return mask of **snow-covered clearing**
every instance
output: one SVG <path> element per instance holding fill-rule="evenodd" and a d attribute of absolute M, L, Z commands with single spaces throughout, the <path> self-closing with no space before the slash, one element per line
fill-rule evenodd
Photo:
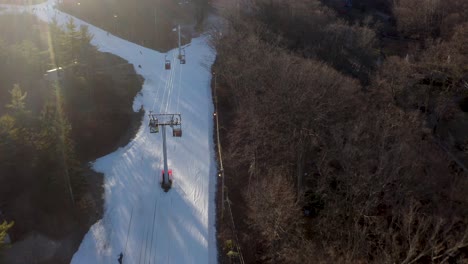
<path fill-rule="evenodd" d="M 215 51 L 208 46 L 208 36 L 202 36 L 193 40 L 186 48 L 187 64 L 181 66 L 176 58 L 177 50 L 173 50 L 167 54 L 172 61 L 172 69 L 168 71 L 164 70 L 164 54 L 140 46 L 114 36 L 81 20 L 74 18 L 76 25 L 87 25 L 94 37 L 92 43 L 98 47 L 100 51 L 112 53 L 123 58 L 133 64 L 137 73 L 141 74 L 145 79 L 141 94 L 134 99 L 133 108 L 137 112 L 143 104 L 146 112 L 143 122 L 135 138 L 126 146 L 95 161 L 94 169 L 105 174 L 105 210 L 103 218 L 92 226 L 82 242 L 79 249 L 73 256 L 72 263 L 117 263 L 118 254 L 124 252 L 123 263 L 216 263 L 215 218 L 215 202 L 216 167 L 213 140 L 213 107 L 210 89 L 211 76 L 210 69 L 215 57 Z M 167 193 L 162 190 L 159 184 L 162 167 L 162 134 L 149 134 L 147 113 L 150 109 L 156 112 L 182 113 L 183 138 L 172 138 L 170 128 L 167 136 L 169 168 L 173 170 L 174 178 L 173 188 Z M 54 16 L 61 26 L 68 21 L 70 16 L 53 8 L 54 0 L 45 3 L 26 7 L 0 6 L 6 8 L 1 12 L 31 12 L 48 23 Z"/>

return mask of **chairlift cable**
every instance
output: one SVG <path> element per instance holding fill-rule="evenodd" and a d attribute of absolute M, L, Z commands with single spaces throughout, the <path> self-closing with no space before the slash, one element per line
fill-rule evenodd
<path fill-rule="evenodd" d="M 166 101 L 165 113 L 167 113 L 168 108 L 170 101 L 171 103 L 171 98 L 173 87 L 174 78 L 175 74 L 175 68 L 172 72 L 171 77 L 169 84 L 168 91 L 168 97 Z"/>
<path fill-rule="evenodd" d="M 173 100 L 172 96 L 173 98 L 174 96 L 172 94 L 173 93 L 175 88 L 174 86 L 176 78 L 177 74 L 176 76 L 178 70 L 180 70 L 180 65 L 176 66 L 179 68 L 175 69 L 175 70 L 172 81 L 171 82 L 171 98 L 170 105 L 173 106 L 172 101 L 176 99 L 174 98 Z M 166 108 L 166 113 L 168 110 L 168 105 Z"/>
<path fill-rule="evenodd" d="M 142 238 L 146 232 L 146 237 L 145 241 L 144 250 L 143 249 L 143 245 L 141 246 L 140 251 L 139 259 L 138 264 L 143 263 L 144 264 L 146 260 L 146 252 L 148 244 L 148 236 L 149 232 L 148 231 L 150 228 L 149 223 L 150 225 L 150 221 L 145 221 L 145 223 L 143 231 L 143 235 Z M 142 262 L 140 261 L 142 260 L 144 261 Z M 143 255 L 143 259 L 142 258 Z"/>
<path fill-rule="evenodd" d="M 168 75 L 166 78 L 164 87 L 163 94 L 161 101 L 161 103 L 159 108 L 159 112 L 160 114 L 162 110 L 165 103 L 165 99 L 168 85 L 169 80 L 173 70 L 171 66 L 170 72 L 169 70 Z"/>
<path fill-rule="evenodd" d="M 170 100 L 166 106 L 166 113 L 168 110 L 168 106 L 174 106 L 174 105 L 176 98 L 173 97 L 176 95 L 172 95 L 174 93 L 175 85 L 175 81 L 177 77 L 177 71 L 180 70 L 180 66 L 178 66 L 179 68 L 175 70 L 172 81 L 171 80 L 171 96 Z M 171 107 L 172 109 L 174 108 L 172 107 Z"/>
<path fill-rule="evenodd" d="M 140 251 L 139 255 L 138 264 L 141 264 L 142 253 L 143 251 L 143 247 L 140 247 Z M 144 236 L 144 232 L 146 229 L 146 225 L 145 224 L 143 230 L 143 234 Z"/>
<path fill-rule="evenodd" d="M 179 109 L 180 97 L 180 90 L 182 89 L 181 84 L 181 78 L 183 67 L 180 67 L 179 76 L 178 92 L 177 100 L 176 113 L 179 113 Z"/>
<path fill-rule="evenodd" d="M 147 252 L 148 244 L 148 240 L 149 232 L 146 232 L 146 236 L 145 243 L 144 254 L 143 254 L 144 256 L 142 264 L 143 262 L 143 264 L 146 263 Z M 152 226 L 148 226 L 148 229 L 152 228 L 150 227 Z"/>
<path fill-rule="evenodd" d="M 151 238 L 149 246 L 150 246 L 149 253 L 148 263 L 150 263 L 151 262 L 152 252 L 153 238 L 155 222 L 155 218 L 157 207 L 157 206 L 159 203 L 159 199 L 156 199 L 158 194 L 156 187 L 154 190 L 156 191 L 154 196 L 155 200 L 154 210 L 153 214 L 153 218 L 151 230 Z M 157 176 L 153 178 L 153 185 L 156 185 L 158 176 L 157 178 Z M 146 259 L 146 253 L 145 255 L 145 261 Z M 149 232 L 148 233 L 149 235 Z"/>
<path fill-rule="evenodd" d="M 157 239 L 156 238 L 154 247 L 155 249 L 155 255 L 156 253 L 158 248 L 159 240 Z M 159 214 L 160 210 L 159 208 L 162 206 L 158 204 L 158 211 L 157 217 L 155 221 L 156 222 L 158 222 L 158 219 L 160 219 L 160 214 L 161 216 L 160 212 Z M 159 199 L 160 199 L 162 204 L 164 205 L 165 201 L 162 201 L 163 198 L 164 200 L 164 197 L 162 193 L 163 192 L 160 192 Z M 156 264 L 159 262 L 155 262 Z"/>
<path fill-rule="evenodd" d="M 159 114 L 161 111 L 162 107 L 165 96 L 167 84 L 167 81 L 169 77 L 171 72 L 169 71 L 167 74 L 165 81 L 165 82 L 162 92 L 162 96 L 160 101 Z"/>
<path fill-rule="evenodd" d="M 171 69 L 169 73 L 169 77 L 166 80 L 164 94 L 165 96 L 167 91 L 167 97 L 161 101 L 160 112 L 159 110 L 160 114 L 164 108 L 164 107 L 166 104 L 166 102 L 169 98 L 169 89 L 171 84 L 172 78 L 174 72 L 174 68 L 172 66 Z M 175 54 L 173 54 L 173 59 L 175 56 Z"/>
<path fill-rule="evenodd" d="M 172 218 L 171 220 L 173 221 L 173 193 L 171 193 L 170 196 L 170 203 L 169 214 L 168 214 L 170 218 Z M 170 251 L 172 246 L 171 245 L 171 241 L 169 238 L 168 245 L 169 245 L 168 248 L 169 252 L 168 253 L 168 262 L 166 263 L 171 264 L 172 262 L 170 256 Z"/>
<path fill-rule="evenodd" d="M 170 81 L 169 79 L 169 84 L 167 92 L 168 92 L 168 96 L 166 102 L 166 107 L 164 108 L 164 112 L 167 113 L 167 108 L 168 108 L 172 98 L 172 90 L 174 87 L 174 82 L 175 68 L 174 66 L 174 71 L 172 73 Z"/>
<path fill-rule="evenodd" d="M 159 197 L 155 202 L 155 204 L 153 216 L 153 226 L 152 231 L 150 244 L 149 263 L 151 263 L 152 255 L 153 244 L 154 236 L 154 232 L 155 228 L 154 227 L 156 223 L 156 215 L 159 214 L 159 201 L 161 197 L 161 192 L 159 192 Z"/>
<path fill-rule="evenodd" d="M 154 110 L 155 106 L 158 99 L 160 88 L 161 90 L 161 85 L 159 81 L 155 81 L 157 82 L 157 89 L 153 104 L 152 108 L 151 109 L 153 112 Z"/>
<path fill-rule="evenodd" d="M 157 90 L 154 100 L 153 105 L 151 109 L 154 112 L 156 104 L 156 103 L 161 95 L 159 95 L 160 90 L 165 88 L 161 88 L 162 86 L 158 79 L 154 80 L 157 82 Z M 166 60 L 167 56 L 168 55 L 165 55 L 165 59 L 163 60 Z M 163 89 L 163 95 L 162 95 L 164 98 L 164 91 Z"/>
<path fill-rule="evenodd" d="M 173 77 L 175 71 L 175 67 L 172 67 L 170 77 L 167 83 L 166 89 L 167 91 L 167 95 L 166 99 L 163 104 L 162 109 L 163 112 L 166 113 L 167 113 L 167 106 L 170 100 Z M 173 61 L 172 59 L 172 64 L 174 65 Z"/>
<path fill-rule="evenodd" d="M 131 213 L 130 222 L 129 220 L 129 225 L 127 233 L 126 241 L 124 251 L 124 255 L 126 255 L 126 252 L 128 243 L 128 239 L 131 226 L 133 215 L 133 208 L 134 208 L 132 205 Z"/>
<path fill-rule="evenodd" d="M 160 82 L 158 81 L 160 80 L 155 80 L 157 83 L 157 90 L 153 104 L 152 111 L 154 111 L 156 103 L 161 95 L 158 94 L 161 92 L 159 91 L 165 88 L 161 88 L 162 86 Z M 163 91 L 163 95 L 161 96 L 164 96 L 164 90 Z"/>
<path fill-rule="evenodd" d="M 163 109 L 165 108 L 166 102 L 168 98 L 169 94 L 169 90 L 168 89 L 170 85 L 170 81 L 172 77 L 173 69 L 173 67 L 171 67 L 171 69 L 166 79 L 164 90 L 164 95 L 161 101 L 161 103 L 159 113 L 162 113 Z"/>

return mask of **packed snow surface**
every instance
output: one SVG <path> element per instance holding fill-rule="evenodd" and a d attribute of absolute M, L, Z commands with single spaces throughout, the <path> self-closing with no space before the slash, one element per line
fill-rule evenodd
<path fill-rule="evenodd" d="M 181 66 L 177 57 L 177 49 L 164 54 L 143 47 L 117 37 L 74 17 L 76 25 L 86 25 L 93 36 L 92 44 L 98 47 L 100 51 L 114 54 L 128 61 L 145 80 L 141 92 L 134 100 L 133 110 L 138 111 L 142 105 L 146 112 L 140 128 L 130 143 L 114 152 L 95 161 L 93 165 L 96 171 L 104 173 L 105 202 L 103 219 L 94 224 L 85 236 L 78 250 L 73 256 L 72 263 L 76 264 L 101 263 L 117 263 L 118 254 L 123 253 L 123 263 L 216 263 L 215 218 L 215 195 L 216 167 L 213 140 L 213 107 L 210 89 L 211 76 L 210 69 L 215 57 L 215 51 L 208 46 L 208 34 L 194 39 L 185 47 L 187 64 Z M 149 110 L 158 113 L 182 113 L 182 138 L 172 138 L 171 128 L 167 128 L 167 146 L 169 168 L 173 171 L 174 182 L 171 190 L 166 193 L 160 188 L 161 172 L 163 168 L 162 139 L 161 134 L 149 134 Z M 45 3 L 32 6 L 16 6 L 2 5 L 2 12 L 29 12 L 48 22 L 55 18 L 62 26 L 72 17 L 54 8 L 54 0 L 50 0 Z M 165 54 L 172 63 L 172 70 L 164 70 Z"/>

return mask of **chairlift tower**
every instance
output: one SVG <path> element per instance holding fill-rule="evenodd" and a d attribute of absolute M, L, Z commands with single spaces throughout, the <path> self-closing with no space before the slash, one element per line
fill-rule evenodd
<path fill-rule="evenodd" d="M 185 49 L 182 48 L 181 43 L 181 36 L 180 23 L 177 28 L 178 36 L 178 59 L 180 60 L 180 64 L 185 64 L 186 62 L 185 53 Z"/>
<path fill-rule="evenodd" d="M 179 54 L 179 58 L 180 60 L 182 55 L 181 52 L 181 37 L 180 24 L 179 24 L 177 29 L 178 33 L 178 48 Z"/>
<path fill-rule="evenodd" d="M 164 169 L 162 175 L 162 179 L 161 186 L 165 192 L 168 192 L 172 185 L 172 171 L 168 170 L 167 158 L 166 135 L 166 126 L 171 126 L 173 133 L 173 137 L 181 137 L 182 133 L 181 124 L 182 126 L 181 114 L 155 114 L 150 111 L 149 116 L 150 122 L 149 120 L 150 133 L 158 133 L 161 126 L 163 141 L 163 147 Z"/>

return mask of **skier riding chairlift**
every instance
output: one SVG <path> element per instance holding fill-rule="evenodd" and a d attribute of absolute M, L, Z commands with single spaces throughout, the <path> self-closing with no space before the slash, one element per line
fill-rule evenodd
<path fill-rule="evenodd" d="M 158 133 L 159 131 L 159 125 L 158 118 L 153 115 L 151 110 L 149 113 L 149 123 L 150 133 Z M 142 107 L 143 109 L 143 104 Z"/>
<path fill-rule="evenodd" d="M 173 128 L 173 137 L 182 137 L 182 132 L 181 128 Z"/>
<path fill-rule="evenodd" d="M 182 52 L 180 56 L 180 64 L 186 64 L 186 62 L 185 49 L 182 49 Z"/>
<path fill-rule="evenodd" d="M 171 126 L 173 130 L 173 137 L 182 137 L 182 133 L 181 124 L 178 118 L 176 118 L 172 120 L 172 124 Z"/>
<path fill-rule="evenodd" d="M 165 56 L 165 70 L 170 70 L 171 68 L 171 64 L 170 60 L 167 59 L 167 56 Z"/>

